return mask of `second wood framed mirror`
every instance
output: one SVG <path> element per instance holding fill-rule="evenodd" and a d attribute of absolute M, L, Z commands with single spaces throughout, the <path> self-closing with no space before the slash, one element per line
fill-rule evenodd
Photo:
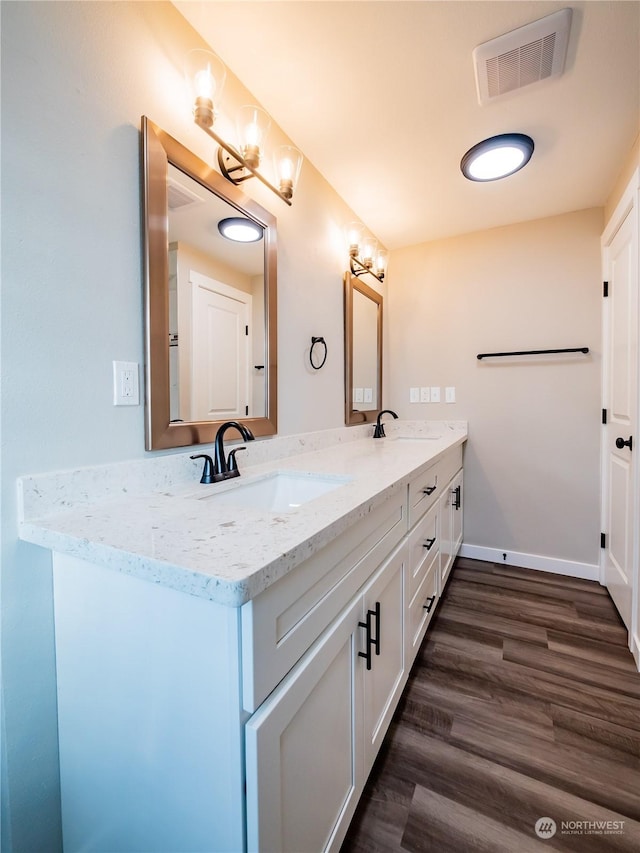
<path fill-rule="evenodd" d="M 352 425 L 375 421 L 378 412 L 382 407 L 382 332 L 383 296 L 351 273 L 346 273 L 344 279 L 345 353 L 345 424 Z"/>

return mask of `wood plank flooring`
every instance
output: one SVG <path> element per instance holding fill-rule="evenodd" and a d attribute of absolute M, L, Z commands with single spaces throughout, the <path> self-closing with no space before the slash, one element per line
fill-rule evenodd
<path fill-rule="evenodd" d="M 342 853 L 389 853 L 393 851 L 429 851 L 435 853 L 525 853 L 544 849 L 601 853 L 608 851 L 640 851 L 640 678 L 627 645 L 627 633 L 605 589 L 596 583 L 502 565 L 459 558 L 413 668 L 409 681 L 342 847 Z M 549 838 L 538 838 L 534 826 L 541 816 L 554 819 L 557 833 Z"/>

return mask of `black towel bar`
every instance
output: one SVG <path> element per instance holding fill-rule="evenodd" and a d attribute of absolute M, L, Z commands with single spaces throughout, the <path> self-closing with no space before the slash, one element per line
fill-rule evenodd
<path fill-rule="evenodd" d="M 579 352 L 586 354 L 590 351 L 588 347 L 579 347 L 577 348 L 547 349 L 523 351 L 502 352 L 490 353 L 482 353 L 477 355 L 478 360 L 491 357 L 520 356 L 530 355 L 551 354 Z"/>

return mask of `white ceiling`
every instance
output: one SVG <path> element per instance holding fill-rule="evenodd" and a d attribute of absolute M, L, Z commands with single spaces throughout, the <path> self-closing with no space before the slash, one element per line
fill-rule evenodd
<path fill-rule="evenodd" d="M 628 0 L 610 2 L 550 2 L 523 0 L 353 0 L 292 0 L 282 2 L 175 0 L 176 6 L 363 221 L 389 249 L 471 231 L 603 205 L 637 135 L 640 123 L 640 1 Z M 564 76 L 528 87 L 479 107 L 476 95 L 472 51 L 477 45 L 569 5 L 574 11 Z M 492 183 L 475 184 L 462 177 L 458 163 L 467 149 L 487 136 L 516 131 L 533 136 L 536 148 L 529 166 L 514 176 Z"/>

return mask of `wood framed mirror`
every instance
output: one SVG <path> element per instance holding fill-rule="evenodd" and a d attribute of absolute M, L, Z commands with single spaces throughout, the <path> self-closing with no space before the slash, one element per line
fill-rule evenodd
<path fill-rule="evenodd" d="M 213 442 L 219 425 L 228 420 L 241 420 L 258 437 L 277 433 L 277 238 L 275 217 L 251 199 L 147 118 L 142 117 L 142 145 L 145 327 L 145 440 L 149 451 Z M 250 243 L 230 241 L 222 236 L 217 226 L 222 219 L 236 217 L 257 225 L 258 239 Z"/>
<path fill-rule="evenodd" d="M 344 278 L 345 356 L 345 424 L 352 425 L 375 421 L 379 410 L 382 408 L 382 330 L 383 296 L 351 273 L 346 273 Z"/>

